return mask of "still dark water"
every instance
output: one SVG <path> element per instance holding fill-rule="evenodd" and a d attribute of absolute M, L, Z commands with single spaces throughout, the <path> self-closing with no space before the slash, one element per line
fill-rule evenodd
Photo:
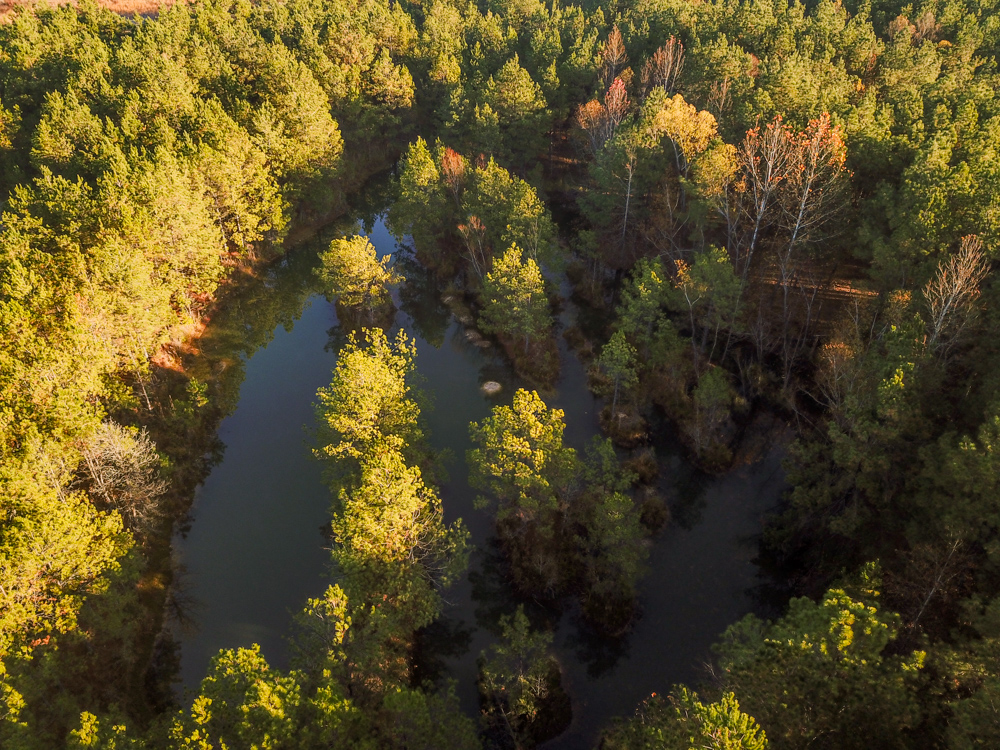
<path fill-rule="evenodd" d="M 178 587 L 187 617 L 173 628 L 181 649 L 181 685 L 194 690 L 218 650 L 259 643 L 271 666 L 288 668 L 286 639 L 294 613 L 329 584 L 328 554 L 320 528 L 328 521 L 329 496 L 309 449 L 316 389 L 329 383 L 341 337 L 334 308 L 317 292 L 311 271 L 325 242 L 296 251 L 232 301 L 203 338 L 204 366 L 216 375 L 231 410 L 218 431 L 226 450 L 196 496 L 187 532 L 174 540 Z M 675 520 L 654 538 L 641 591 L 642 616 L 631 633 L 617 643 L 589 636 L 572 607 L 563 612 L 531 608 L 534 622 L 554 629 L 557 655 L 564 670 L 564 684 L 573 699 L 573 725 L 550 748 L 592 748 L 599 730 L 612 715 L 630 715 L 651 692 L 665 693 L 676 683 L 702 680 L 710 645 L 729 624 L 756 608 L 752 590 L 760 583 L 754 563 L 762 514 L 774 505 L 784 486 L 780 447 L 765 448 L 757 461 L 717 478 L 704 478 L 686 465 L 676 445 L 657 445 L 661 466 L 661 488 L 670 499 Z M 496 350 L 475 346 L 441 299 L 442 291 L 416 267 L 399 260 L 408 280 L 397 300 L 396 328 L 404 328 L 417 344 L 417 366 L 435 406 L 426 416 L 434 448 L 449 451 L 448 480 L 440 486 L 447 521 L 462 517 L 476 546 L 468 575 L 448 592 L 445 614 L 422 640 L 418 667 L 422 676 L 455 680 L 462 707 L 474 716 L 478 710 L 475 685 L 477 655 L 496 638 L 496 620 L 518 606 L 500 575 L 487 513 L 475 510 L 463 455 L 469 447 L 468 424 L 486 417 L 495 403 L 508 403 L 519 383 Z M 562 345 L 562 375 L 555 391 L 541 395 L 548 404 L 565 410 L 566 442 L 580 450 L 597 431 L 598 401 L 587 391 L 585 367 Z M 398 252 L 396 243 L 379 219 L 369 220 L 368 233 L 381 254 Z M 489 379 L 502 383 L 501 394 L 484 397 L 479 386 Z"/>

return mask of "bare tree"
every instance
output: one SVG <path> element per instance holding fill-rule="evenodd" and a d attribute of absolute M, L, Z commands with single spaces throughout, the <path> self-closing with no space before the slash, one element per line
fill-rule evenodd
<path fill-rule="evenodd" d="M 442 155 L 440 169 L 445 184 L 451 193 L 457 208 L 461 211 L 461 201 L 466 183 L 467 173 L 467 167 L 466 160 L 453 149 L 446 147 Z"/>
<path fill-rule="evenodd" d="M 736 153 L 738 168 L 738 179 L 728 188 L 729 194 L 721 203 L 719 209 L 727 224 L 729 250 L 735 268 L 743 283 L 734 310 L 741 310 L 743 290 L 748 288 L 747 281 L 754 256 L 768 229 L 780 216 L 782 189 L 794 164 L 795 137 L 779 115 L 762 129 L 759 124 L 748 131 Z M 757 299 L 756 318 L 750 321 L 748 331 L 758 353 L 758 359 L 762 359 L 768 337 L 767 317 L 764 313 L 764 297 Z M 724 349 L 728 353 L 733 337 L 733 324 Z"/>
<path fill-rule="evenodd" d="M 871 310 L 868 301 L 854 297 L 846 308 L 846 313 L 839 323 L 836 330 L 822 347 L 818 356 L 818 368 L 815 380 L 818 391 L 815 395 L 817 400 L 825 404 L 831 414 L 839 421 L 849 396 L 856 393 L 864 375 L 864 367 L 860 364 L 866 349 L 874 335 L 876 312 Z"/>
<path fill-rule="evenodd" d="M 604 95 L 604 101 L 593 100 L 579 107 L 576 114 L 576 122 L 587 135 L 592 154 L 596 155 L 615 134 L 628 113 L 630 103 L 628 98 L 626 84 L 619 78 L 615 78 Z"/>
<path fill-rule="evenodd" d="M 606 140 L 611 139 L 628 113 L 629 103 L 626 84 L 621 78 L 615 78 L 609 87 L 605 97 L 605 108 L 607 112 L 609 131 Z"/>
<path fill-rule="evenodd" d="M 766 229 L 779 215 L 780 190 L 794 165 L 795 142 L 793 134 L 779 116 L 762 129 L 759 125 L 748 132 L 737 152 L 737 157 L 743 177 L 741 216 L 748 224 L 748 241 L 738 254 L 737 269 L 745 282 L 756 250 Z"/>
<path fill-rule="evenodd" d="M 943 535 L 935 541 L 918 544 L 908 551 L 902 553 L 903 566 L 894 566 L 886 576 L 885 593 L 892 600 L 893 609 L 899 612 L 911 628 L 917 628 L 923 620 L 932 620 L 924 626 L 939 627 L 941 623 L 934 623 L 932 602 L 953 602 L 960 597 L 968 585 L 973 565 L 973 559 L 962 537 L 952 530 L 945 530 Z"/>
<path fill-rule="evenodd" d="M 961 338 L 969 324 L 975 319 L 977 312 L 975 303 L 980 293 L 980 285 L 988 272 L 988 262 L 983 251 L 981 240 L 974 234 L 963 238 L 958 252 L 939 264 L 936 274 L 923 289 L 923 296 L 928 311 L 927 334 L 927 348 L 934 353 L 944 356 Z"/>
<path fill-rule="evenodd" d="M 712 82 L 707 98 L 706 107 L 716 118 L 721 121 L 723 115 L 729 104 L 730 96 L 731 78 L 727 75 L 720 81 Z"/>
<path fill-rule="evenodd" d="M 780 197 L 782 235 L 778 244 L 775 260 L 781 296 L 781 343 L 784 366 L 784 383 L 788 384 L 793 367 L 809 336 L 820 283 L 813 268 L 802 258 L 805 246 L 827 236 L 826 228 L 844 206 L 845 198 L 844 182 L 846 149 L 838 127 L 832 125 L 828 113 L 810 122 L 804 132 L 790 136 L 785 176 L 780 186 Z M 794 292 L 799 292 L 798 304 L 793 305 L 791 297 Z"/>
<path fill-rule="evenodd" d="M 468 251 L 467 256 L 480 279 L 488 272 L 491 263 L 492 253 L 486 234 L 486 228 L 482 221 L 475 215 L 470 215 L 466 224 L 459 225 L 458 229 L 464 240 Z"/>
<path fill-rule="evenodd" d="M 644 66 L 642 76 L 643 88 L 647 93 L 658 86 L 668 94 L 673 94 L 676 90 L 678 79 L 683 69 L 684 55 L 684 45 L 672 35 L 669 40 L 654 53 Z"/>
<path fill-rule="evenodd" d="M 629 143 L 625 149 L 626 160 L 624 165 L 625 175 L 619 179 L 622 183 L 625 197 L 622 225 L 622 230 L 620 240 L 623 252 L 626 246 L 627 232 L 629 224 L 631 199 L 633 194 L 633 185 L 635 173 L 637 166 L 637 156 L 635 148 Z"/>
<path fill-rule="evenodd" d="M 81 468 L 88 493 L 97 501 L 119 512 L 126 527 L 135 532 L 145 532 L 160 519 L 163 513 L 159 503 L 168 486 L 160 474 L 160 458 L 151 439 L 145 429 L 139 430 L 125 427 L 113 422 L 105 422 L 99 426 L 83 448 Z"/>
<path fill-rule="evenodd" d="M 612 29 L 601 53 L 602 59 L 602 76 L 605 86 L 610 86 L 612 81 L 616 79 L 628 63 L 628 58 L 621 33 L 616 24 Z"/>
<path fill-rule="evenodd" d="M 607 129 L 606 125 L 607 111 L 604 105 L 596 99 L 579 106 L 576 113 L 576 122 L 587 136 L 592 155 L 596 155 L 604 145 L 607 139 L 606 135 Z"/>

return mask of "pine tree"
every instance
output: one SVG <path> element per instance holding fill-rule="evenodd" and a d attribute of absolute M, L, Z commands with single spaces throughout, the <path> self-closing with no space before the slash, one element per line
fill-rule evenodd
<path fill-rule="evenodd" d="M 523 339 L 525 353 L 529 348 L 531 341 L 549 335 L 552 323 L 540 268 L 531 258 L 524 259 L 522 251 L 514 244 L 504 255 L 494 261 L 493 268 L 484 279 L 482 294 L 484 302 L 480 318 L 480 326 L 484 331 L 509 337 L 515 340 Z"/>

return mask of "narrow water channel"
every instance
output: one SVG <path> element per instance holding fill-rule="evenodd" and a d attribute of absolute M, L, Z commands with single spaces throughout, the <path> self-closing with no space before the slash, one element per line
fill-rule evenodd
<path fill-rule="evenodd" d="M 187 533 L 177 535 L 174 548 L 186 618 L 173 629 L 181 651 L 180 685 L 194 690 L 217 650 L 259 643 L 270 664 L 288 668 L 287 638 L 293 614 L 328 585 L 329 569 L 321 528 L 328 518 L 329 496 L 310 453 L 308 436 L 316 390 L 329 382 L 339 336 L 334 308 L 316 292 L 311 270 L 324 243 L 316 242 L 268 271 L 259 285 L 231 303 L 236 311 L 205 336 L 206 367 L 230 367 L 234 407 L 219 429 L 225 452 L 196 496 Z M 556 649 L 573 702 L 573 725 L 547 748 L 591 748 L 600 728 L 613 715 L 628 715 L 652 692 L 666 692 L 676 683 L 700 680 L 711 644 L 725 627 L 755 607 L 750 591 L 757 583 L 754 558 L 762 514 L 775 503 L 783 487 L 779 448 L 766 451 L 763 459 L 718 478 L 704 478 L 685 464 L 676 445 L 658 445 L 662 490 L 670 500 L 676 520 L 654 538 L 641 591 L 642 616 L 628 636 L 615 643 L 589 636 L 572 607 L 562 612 L 533 608 L 534 620 L 554 628 Z M 498 351 L 474 344 L 441 300 L 441 292 L 420 270 L 406 266 L 408 281 L 400 296 L 396 324 L 417 342 L 417 366 L 435 408 L 426 415 L 434 448 L 449 451 L 448 480 L 440 487 L 447 521 L 462 517 L 476 547 L 468 575 L 447 593 L 447 610 L 421 641 L 418 669 L 427 678 L 455 680 L 462 708 L 475 716 L 478 710 L 475 685 L 477 655 L 496 637 L 498 616 L 511 613 L 517 604 L 498 572 L 488 516 L 472 507 L 476 493 L 468 486 L 464 455 L 469 446 L 468 423 L 484 418 L 495 403 L 508 403 L 519 383 Z M 548 404 L 565 410 L 567 443 L 580 450 L 597 431 L 598 401 L 588 392 L 585 368 L 560 340 L 563 374 L 554 392 L 542 394 Z M 368 233 L 380 253 L 397 253 L 396 243 L 379 219 Z M 499 395 L 487 398 L 479 388 L 488 379 L 503 385 Z M 271 299 L 270 316 L 253 307 Z"/>

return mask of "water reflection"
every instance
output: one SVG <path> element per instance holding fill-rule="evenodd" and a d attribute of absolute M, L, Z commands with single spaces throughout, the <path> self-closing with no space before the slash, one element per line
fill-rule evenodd
<path fill-rule="evenodd" d="M 555 646 L 573 702 L 573 726 L 549 747 L 590 747 L 600 726 L 612 715 L 628 715 L 651 692 L 667 692 L 675 682 L 697 680 L 712 643 L 726 626 L 756 606 L 748 592 L 759 583 L 754 561 L 761 514 L 773 505 L 783 487 L 780 448 L 720 479 L 702 476 L 688 466 L 666 429 L 654 446 L 660 465 L 659 491 L 669 498 L 674 521 L 655 538 L 640 592 L 641 617 L 624 639 L 599 638 L 586 629 L 574 607 L 522 601 L 509 587 L 505 561 L 497 545 L 488 513 L 476 510 L 464 458 L 470 444 L 468 423 L 484 419 L 496 403 L 508 404 L 522 384 L 496 347 L 481 347 L 445 301 L 441 284 L 392 239 L 371 203 L 355 223 L 337 228 L 342 233 L 364 230 L 382 255 L 391 252 L 407 280 L 393 297 L 399 309 L 391 331 L 405 329 L 417 346 L 417 366 L 435 409 L 425 413 L 432 447 L 451 456 L 440 488 L 447 523 L 461 516 L 475 546 L 469 574 L 445 594 L 449 604 L 441 620 L 420 635 L 417 653 L 417 680 L 455 681 L 463 709 L 477 713 L 476 658 L 496 638 L 498 620 L 524 603 L 533 623 L 554 630 Z M 193 611 L 197 632 L 179 629 L 183 684 L 195 687 L 216 650 L 259 642 L 272 665 L 287 667 L 290 615 L 323 590 L 328 574 L 328 555 L 320 528 L 327 522 L 329 498 L 302 431 L 311 424 L 316 389 L 327 384 L 346 333 L 332 306 L 320 296 L 312 270 L 329 235 L 271 269 L 214 320 L 203 344 L 203 368 L 214 368 L 228 414 L 218 434 L 229 446 L 197 496 L 190 533 L 176 540 L 177 558 L 191 572 L 187 589 L 203 608 Z M 566 442 L 581 451 L 597 430 L 598 401 L 588 392 L 586 368 L 568 349 L 560 335 L 561 378 L 545 401 L 566 411 Z M 488 398 L 479 388 L 488 379 L 502 384 L 500 394 Z M 561 327 L 575 324 L 575 309 L 567 305 L 560 316 Z M 599 324 L 590 318 L 579 322 L 588 329 Z"/>
<path fill-rule="evenodd" d="M 584 623 L 579 621 L 578 614 L 574 626 L 566 637 L 565 646 L 573 651 L 576 659 L 587 667 L 586 672 L 589 679 L 596 680 L 615 668 L 621 659 L 628 656 L 631 646 L 630 632 L 618 638 L 612 638 L 601 636 L 588 629 Z"/>
<path fill-rule="evenodd" d="M 444 303 L 439 289 L 440 283 L 431 272 L 415 259 L 412 248 L 403 246 L 396 259 L 396 267 L 404 276 L 406 281 L 399 291 L 401 307 L 411 320 L 414 334 L 435 348 L 439 348 L 444 344 L 445 336 L 451 322 L 451 314 L 449 309 Z"/>

